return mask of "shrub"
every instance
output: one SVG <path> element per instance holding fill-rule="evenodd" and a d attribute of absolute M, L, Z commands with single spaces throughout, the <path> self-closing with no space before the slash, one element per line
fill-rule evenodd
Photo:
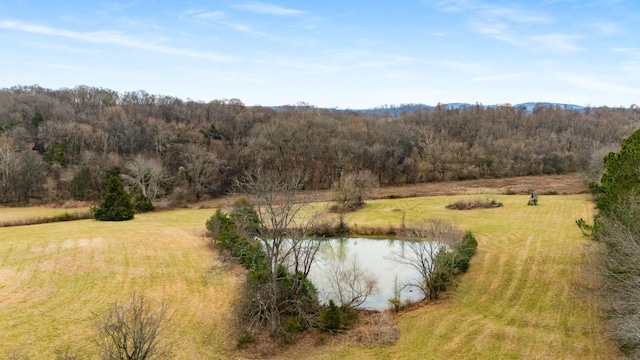
<path fill-rule="evenodd" d="M 462 199 L 450 204 L 446 206 L 447 209 L 458 210 L 468 210 L 482 208 L 496 208 L 504 206 L 502 203 L 498 202 L 494 199 L 481 199 L 477 198 L 475 199 Z"/>
<path fill-rule="evenodd" d="M 254 237 L 260 231 L 261 223 L 260 219 L 254 207 L 246 197 L 242 197 L 234 203 L 230 216 L 233 221 L 238 232 L 247 237 Z"/>
<path fill-rule="evenodd" d="M 340 307 L 341 313 L 341 326 L 344 328 L 349 328 L 353 326 L 357 322 L 359 317 L 359 313 L 357 309 L 350 307 Z"/>
<path fill-rule="evenodd" d="M 281 329 L 280 333 L 280 337 L 285 343 L 290 344 L 294 343 L 298 335 L 303 332 L 305 328 L 301 321 L 296 317 L 288 317 L 284 323 Z"/>
<path fill-rule="evenodd" d="M 147 212 L 152 211 L 154 210 L 154 206 L 150 199 L 142 194 L 138 194 L 134 199 L 133 203 L 135 211 L 140 212 Z"/>
<path fill-rule="evenodd" d="M 238 231 L 236 223 L 232 217 L 224 213 L 219 208 L 214 215 L 206 221 L 205 225 L 209 235 L 221 249 L 226 251 L 247 269 L 251 271 L 255 270 L 260 273 L 262 267 L 267 267 L 267 261 L 266 254 L 260 245 L 259 242 L 249 237 L 241 235 Z M 251 227 L 245 222 L 245 231 Z M 250 272 L 249 276 L 258 277 L 258 274 L 252 274 Z"/>
<path fill-rule="evenodd" d="M 240 334 L 237 339 L 237 343 L 236 344 L 237 348 L 243 348 L 247 346 L 249 344 L 255 341 L 255 336 L 249 332 L 245 331 Z"/>
<path fill-rule="evenodd" d="M 324 309 L 321 313 L 319 317 L 319 321 L 321 326 L 323 330 L 332 332 L 340 329 L 341 321 L 341 313 L 339 308 L 332 299 L 331 301 L 330 299 L 328 307 Z"/>
<path fill-rule="evenodd" d="M 466 272 L 468 270 L 469 264 L 471 257 L 475 254 L 476 250 L 478 244 L 477 241 L 471 232 L 466 232 L 461 243 L 456 250 L 454 256 L 454 265 L 457 270 L 462 273 Z"/>

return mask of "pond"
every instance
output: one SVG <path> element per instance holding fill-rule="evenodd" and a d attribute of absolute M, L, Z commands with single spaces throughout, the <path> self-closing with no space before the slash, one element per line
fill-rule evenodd
<path fill-rule="evenodd" d="M 377 291 L 375 295 L 369 296 L 363 304 L 357 308 L 372 310 L 386 310 L 393 307 L 388 300 L 394 298 L 395 289 L 400 288 L 405 284 L 419 280 L 420 276 L 416 270 L 400 265 L 388 258 L 392 253 L 401 251 L 405 242 L 401 240 L 379 240 L 363 238 L 325 239 L 314 267 L 311 271 L 310 278 L 318 289 L 320 301 L 326 305 L 331 298 L 339 304 L 328 280 L 338 263 L 346 267 L 352 266 L 354 259 L 362 270 L 371 275 L 377 282 Z M 403 304 L 408 301 L 415 302 L 423 299 L 423 295 L 417 288 L 407 286 L 400 290 L 400 300 Z"/>

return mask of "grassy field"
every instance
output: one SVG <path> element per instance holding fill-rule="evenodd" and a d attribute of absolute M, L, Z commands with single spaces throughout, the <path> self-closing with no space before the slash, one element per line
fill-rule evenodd
<path fill-rule="evenodd" d="M 153 302 L 168 301 L 172 316 L 168 338 L 173 344 L 176 359 L 205 359 L 226 358 L 226 336 L 231 325 L 230 308 L 237 295 L 240 277 L 221 268 L 207 246 L 208 240 L 204 238 L 204 221 L 212 214 L 213 210 L 178 210 L 136 216 L 135 220 L 121 223 L 98 222 L 90 220 L 6 228 L 0 230 L 0 339 L 0 358 L 6 358 L 12 352 L 29 355 L 33 359 L 53 358 L 53 352 L 70 344 L 86 357 L 96 352 L 94 325 L 98 314 L 102 314 L 111 302 L 127 298 L 132 290 L 143 293 Z"/>
<path fill-rule="evenodd" d="M 285 353 L 282 357 L 329 359 L 471 359 L 610 359 L 619 355 L 612 343 L 606 340 L 602 315 L 589 293 L 595 281 L 589 270 L 590 255 L 597 249 L 582 237 L 573 220 L 591 215 L 592 205 L 584 195 L 541 196 L 539 207 L 526 206 L 527 196 L 491 195 L 505 206 L 501 208 L 465 211 L 446 210 L 445 205 L 470 196 L 446 196 L 370 201 L 364 209 L 349 215 L 348 222 L 355 227 L 400 227 L 404 213 L 407 225 L 424 218 L 446 218 L 475 233 L 479 243 L 478 254 L 472 259 L 471 267 L 449 299 L 399 315 L 400 340 L 393 346 L 356 346 L 341 339 L 331 339 L 323 346 Z M 238 295 L 242 277 L 223 268 L 217 261 L 204 236 L 204 222 L 214 210 L 183 210 L 137 215 L 134 221 L 119 223 L 102 223 L 91 220 L 0 229 L 0 337 L 4 342 L 0 349 L 0 358 L 5 358 L 13 350 L 31 354 L 32 358 L 51 358 L 55 349 L 71 344 L 87 356 L 95 351 L 93 325 L 96 318 L 112 301 L 125 298 L 134 288 L 156 301 L 168 300 L 173 311 L 169 339 L 174 345 L 176 359 L 238 358 L 233 349 L 234 339 L 227 336 L 232 326 L 231 305 Z M 16 209 L 2 209 L 3 215 Z"/>
<path fill-rule="evenodd" d="M 405 210 L 407 223 L 427 217 L 450 219 L 461 227 L 473 231 L 479 242 L 478 253 L 472 260 L 470 269 L 447 301 L 431 305 L 400 315 L 399 320 L 401 337 L 397 344 L 387 347 L 344 346 L 336 351 L 318 353 L 314 358 L 403 359 L 611 359 L 620 355 L 614 345 L 605 338 L 602 314 L 590 293 L 596 279 L 589 271 L 590 256 L 595 250 L 594 245 L 583 238 L 574 223 L 575 219 L 591 216 L 593 206 L 586 195 L 541 196 L 538 207 L 527 206 L 527 196 L 492 196 L 505 206 L 501 208 L 465 211 L 446 210 L 445 205 L 470 196 L 438 197 L 371 201 L 363 211 L 349 215 L 349 222 L 361 226 L 388 226 L 389 222 L 399 228 L 403 213 L 397 209 Z"/>

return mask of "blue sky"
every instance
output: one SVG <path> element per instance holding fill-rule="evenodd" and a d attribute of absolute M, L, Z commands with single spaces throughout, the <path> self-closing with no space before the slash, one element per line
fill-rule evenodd
<path fill-rule="evenodd" d="M 203 101 L 238 98 L 248 105 L 280 105 L 304 102 L 321 107 L 363 108 L 406 103 L 429 104 L 459 102 L 497 104 L 541 101 L 617 107 L 640 103 L 640 4 L 637 0 L 557 0 L 521 1 L 458 0 L 356 1 L 155 1 L 143 0 L 121 1 L 10 1 L 0 0 L 0 87 L 37 84 L 50 89 L 88 85 L 121 91 L 144 90 L 150 93 Z"/>

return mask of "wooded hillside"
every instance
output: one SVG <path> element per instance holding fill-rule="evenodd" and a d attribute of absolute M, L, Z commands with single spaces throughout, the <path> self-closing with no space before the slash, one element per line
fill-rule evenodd
<path fill-rule="evenodd" d="M 479 105 L 455 110 L 442 106 L 391 116 L 293 106 L 275 109 L 259 106 L 247 107 L 239 99 L 217 100 L 206 103 L 149 94 L 143 91 L 120 93 L 106 89 L 82 86 L 71 89 L 52 90 L 32 86 L 0 89 L 0 203 L 27 202 L 33 198 L 48 202 L 97 199 L 109 169 L 119 166 L 124 181 L 132 192 L 153 199 L 167 195 L 175 204 L 218 196 L 229 191 L 235 179 L 247 169 L 275 169 L 281 173 L 305 173 L 307 189 L 327 189 L 343 175 L 367 169 L 377 176 L 381 186 L 463 179 L 492 178 L 587 171 L 602 163 L 602 158 L 640 125 L 640 111 L 636 108 L 587 108 L 583 111 L 567 110 L 554 106 L 536 106 L 532 112 L 508 105 L 491 108 Z"/>

